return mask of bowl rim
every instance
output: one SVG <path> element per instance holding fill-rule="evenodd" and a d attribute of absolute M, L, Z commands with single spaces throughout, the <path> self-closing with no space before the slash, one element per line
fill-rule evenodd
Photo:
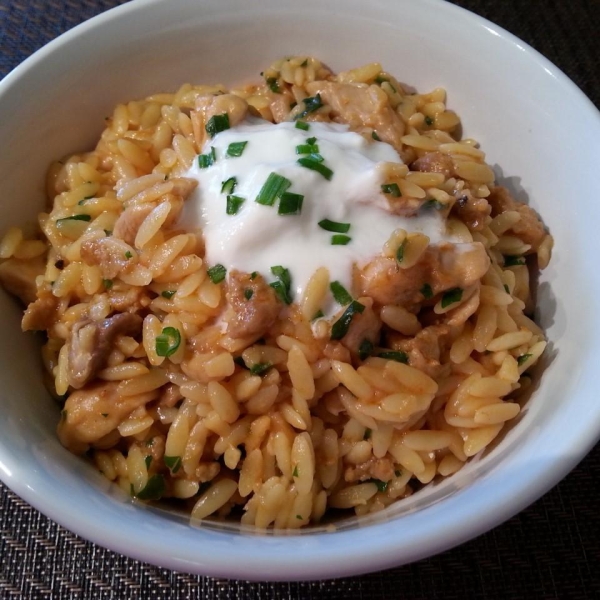
<path fill-rule="evenodd" d="M 556 443 L 556 451 L 563 450 L 564 461 L 558 463 L 550 461 L 533 473 L 520 474 L 502 481 L 502 493 L 497 493 L 494 472 L 457 493 L 447 502 L 456 510 L 454 520 L 446 526 L 442 537 L 433 524 L 440 507 L 435 505 L 420 510 L 418 538 L 410 552 L 398 553 L 400 543 L 397 538 L 388 537 L 394 523 L 377 523 L 361 529 L 331 533 L 317 533 L 306 537 L 336 536 L 338 543 L 333 554 L 326 543 L 322 549 L 310 549 L 313 554 L 302 552 L 303 538 L 278 536 L 252 537 L 257 553 L 243 563 L 242 550 L 248 546 L 248 539 L 239 544 L 240 555 L 232 558 L 230 545 L 225 550 L 215 548 L 195 560 L 190 559 L 187 544 L 179 553 L 165 539 L 165 546 L 174 550 L 171 555 L 158 553 L 149 545 L 150 537 L 144 532 L 134 534 L 125 522 L 121 528 L 107 527 L 101 523 L 90 524 L 89 510 L 78 506 L 64 507 L 64 497 L 56 490 L 36 489 L 26 477 L 18 477 L 19 464 L 5 461 L 0 451 L 0 479 L 22 498 L 41 512 L 64 527 L 93 542 L 136 559 L 180 571 L 222 577 L 255 580 L 306 580 L 355 575 L 388 568 L 434 555 L 471 539 L 498 525 L 532 503 L 552 487 L 580 462 L 600 437 L 600 410 L 593 419 L 583 420 L 576 434 Z M 468 27 L 483 27 L 491 34 L 500 38 L 506 46 L 516 47 L 561 84 L 564 90 L 593 116 L 600 131 L 600 112 L 588 97 L 557 67 L 529 45 L 499 26 L 459 6 L 440 0 L 420 0 L 432 8 L 462 20 Z M 0 96 L 8 92 L 30 68 L 51 56 L 54 51 L 82 34 L 124 16 L 161 4 L 161 0 L 134 0 L 110 9 L 76 26 L 42 47 L 6 75 L 0 83 Z M 465 503 L 461 505 L 465 494 L 485 493 L 490 500 L 485 507 L 479 505 L 475 511 Z M 299 548 L 297 553 L 280 553 L 281 544 L 287 545 L 286 540 L 291 540 Z M 356 545 L 357 531 L 365 533 L 360 544 Z M 523 441 L 523 448 L 531 446 L 531 441 Z M 201 530 L 194 530 L 201 542 Z M 415 532 L 406 534 L 408 538 L 415 537 Z M 516 459 L 510 456 L 509 460 L 512 464 Z"/>

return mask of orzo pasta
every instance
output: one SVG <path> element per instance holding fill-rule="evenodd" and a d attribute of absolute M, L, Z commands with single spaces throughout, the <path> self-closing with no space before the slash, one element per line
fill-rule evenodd
<path fill-rule="evenodd" d="M 429 483 L 457 472 L 469 458 L 485 449 L 522 410 L 516 396 L 547 345 L 542 331 L 530 318 L 535 304 L 529 280 L 549 262 L 553 242 L 535 212 L 498 185 L 476 141 L 459 137 L 460 117 L 446 107 L 446 92 L 412 93 L 376 63 L 336 74 L 312 56 L 279 60 L 265 71 L 261 83 L 229 91 L 222 86 L 189 86 L 116 106 L 95 149 L 52 163 L 47 175 L 48 210 L 39 215 L 40 236 L 27 240 L 20 228 L 10 227 L 0 242 L 0 283 L 24 302 L 23 331 L 44 331 L 43 361 L 48 389 L 63 406 L 57 435 L 69 451 L 90 457 L 98 470 L 140 501 L 172 500 L 188 508 L 192 520 L 229 517 L 257 527 L 300 528 L 344 509 L 360 515 L 380 510 Z M 268 166 L 253 198 L 241 175 L 243 164 L 249 176 L 257 131 L 290 145 L 295 168 Z M 254 251 L 243 252 L 228 223 L 247 227 L 252 214 L 274 228 L 256 237 Z M 225 173 L 219 183 L 219 229 L 210 234 L 206 208 L 209 179 Z M 300 233 L 278 236 L 295 225 Z M 217 252 L 218 239 L 232 240 Z M 364 215 L 344 221 L 338 215 Z M 303 224 L 315 214 L 310 231 Z"/>

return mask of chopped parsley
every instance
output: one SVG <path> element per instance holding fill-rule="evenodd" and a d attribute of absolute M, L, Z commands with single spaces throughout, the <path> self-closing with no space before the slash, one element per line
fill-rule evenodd
<path fill-rule="evenodd" d="M 441 300 L 441 307 L 445 308 L 453 304 L 458 302 L 462 299 L 463 291 L 462 289 L 457 287 L 458 288 L 453 288 L 444 293 Z"/>
<path fill-rule="evenodd" d="M 409 357 L 407 353 L 402 351 L 385 351 L 378 354 L 378 357 L 381 358 L 405 364 L 409 364 Z"/>
<path fill-rule="evenodd" d="M 391 183 L 389 184 L 385 184 L 381 185 L 381 189 L 383 193 L 388 194 L 394 197 L 401 197 L 401 192 L 399 187 L 397 183 Z"/>
<path fill-rule="evenodd" d="M 339 281 L 333 281 L 330 285 L 331 291 L 336 302 L 341 305 L 349 305 L 352 301 L 352 297 L 350 294 Z"/>
<path fill-rule="evenodd" d="M 318 224 L 321 228 L 327 231 L 335 233 L 347 233 L 350 229 L 351 226 L 350 223 L 344 223 L 332 221 L 328 219 L 322 219 Z"/>
<path fill-rule="evenodd" d="M 171 327 L 162 328 L 161 334 L 156 337 L 155 344 L 155 350 L 157 355 L 161 357 L 170 357 L 177 351 L 181 343 L 181 334 L 178 328 Z"/>
<path fill-rule="evenodd" d="M 226 156 L 231 157 L 240 157 L 244 151 L 245 148 L 248 143 L 247 141 L 243 141 L 239 142 L 230 143 L 226 152 Z"/>
<path fill-rule="evenodd" d="M 365 307 L 357 301 L 353 301 L 346 309 L 340 318 L 333 324 L 331 332 L 331 340 L 341 340 L 347 333 L 354 315 L 363 312 Z"/>
<path fill-rule="evenodd" d="M 225 113 L 219 115 L 215 115 L 209 119 L 209 120 L 206 124 L 205 129 L 208 134 L 212 138 L 218 133 L 226 130 L 230 128 L 229 114 Z"/>
<path fill-rule="evenodd" d="M 221 264 L 217 264 L 207 270 L 207 274 L 213 283 L 217 284 L 221 282 L 225 279 L 226 275 L 226 268 Z"/>

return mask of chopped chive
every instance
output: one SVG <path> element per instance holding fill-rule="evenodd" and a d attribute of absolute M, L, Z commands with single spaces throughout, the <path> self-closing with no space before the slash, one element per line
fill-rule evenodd
<path fill-rule="evenodd" d="M 372 138 L 376 141 L 381 141 L 381 139 L 375 130 L 372 133 Z"/>
<path fill-rule="evenodd" d="M 166 490 L 165 478 L 160 474 L 156 474 L 149 478 L 144 488 L 135 495 L 138 499 L 145 500 L 158 500 L 162 497 Z"/>
<path fill-rule="evenodd" d="M 432 288 L 430 284 L 426 283 L 427 284 L 424 284 L 420 291 L 421 294 L 427 299 L 431 299 L 433 296 L 433 292 Z"/>
<path fill-rule="evenodd" d="M 221 193 L 227 194 L 231 194 L 234 192 L 235 188 L 237 185 L 237 178 L 235 177 L 230 177 L 230 178 L 223 182 L 222 181 Z"/>
<path fill-rule="evenodd" d="M 381 188 L 384 194 L 389 194 L 394 197 L 401 197 L 401 192 L 399 187 L 397 183 L 392 183 L 390 184 L 385 184 L 381 185 Z"/>
<path fill-rule="evenodd" d="M 299 477 L 299 475 L 298 466 L 296 465 L 293 471 L 292 476 L 295 478 Z"/>
<path fill-rule="evenodd" d="M 328 219 L 322 219 L 318 224 L 321 228 L 327 231 L 335 233 L 347 233 L 351 227 L 350 223 L 344 223 L 332 221 Z"/>
<path fill-rule="evenodd" d="M 255 201 L 260 204 L 267 206 L 271 206 L 275 203 L 275 199 L 279 197 L 291 186 L 292 182 L 286 178 L 273 172 L 269 174 L 269 175 L 266 181 L 263 185 Z"/>
<path fill-rule="evenodd" d="M 144 460 L 146 467 L 147 471 L 149 469 L 153 459 L 152 455 L 147 455 Z"/>
<path fill-rule="evenodd" d="M 78 215 L 68 216 L 70 217 L 61 218 L 56 220 L 56 224 L 68 221 L 79 221 L 90 222 L 91 220 L 91 216 L 87 214 L 76 214 Z"/>
<path fill-rule="evenodd" d="M 233 195 L 227 195 L 226 212 L 227 215 L 236 215 L 239 211 L 241 207 L 245 200 L 245 199 L 239 196 Z"/>
<path fill-rule="evenodd" d="M 326 166 L 320 163 L 320 158 L 322 161 L 322 156 L 318 155 L 311 155 L 307 157 L 298 158 L 297 163 L 304 167 L 317 172 L 323 176 L 326 180 L 330 181 L 334 175 L 333 171 Z"/>
<path fill-rule="evenodd" d="M 305 130 L 303 131 L 308 131 L 310 126 L 309 125 L 309 124 L 303 121 L 296 121 L 295 126 L 298 129 Z"/>
<path fill-rule="evenodd" d="M 372 430 L 370 428 L 366 428 L 363 436 L 363 440 L 367 440 L 371 438 L 372 434 Z"/>
<path fill-rule="evenodd" d="M 385 351 L 378 354 L 377 356 L 384 359 L 391 360 L 402 363 L 408 364 L 409 360 L 408 353 L 401 351 Z"/>
<path fill-rule="evenodd" d="M 273 266 L 271 269 L 272 274 L 278 278 L 278 281 L 269 284 L 275 291 L 281 301 L 288 305 L 292 303 L 292 299 L 290 294 L 291 282 L 291 277 L 288 269 L 281 266 Z"/>
<path fill-rule="evenodd" d="M 161 291 L 161 296 L 167 299 L 171 299 L 174 295 L 177 292 L 174 290 L 166 290 L 162 292 Z"/>
<path fill-rule="evenodd" d="M 209 120 L 206 124 L 205 129 L 208 134 L 212 138 L 218 133 L 226 130 L 230 128 L 229 114 L 225 113 L 219 115 L 215 115 L 209 119 Z"/>
<path fill-rule="evenodd" d="M 505 255 L 504 258 L 504 266 L 507 267 L 512 266 L 525 265 L 525 258 L 522 256 L 517 256 Z"/>
<path fill-rule="evenodd" d="M 303 101 L 305 109 L 294 117 L 294 120 L 296 120 L 304 118 L 313 112 L 319 109 L 323 105 L 322 103 L 320 94 L 317 94 L 313 97 L 309 97 L 304 99 Z"/>
<path fill-rule="evenodd" d="M 157 355 L 161 357 L 170 357 L 177 351 L 181 343 L 181 334 L 178 328 L 171 327 L 162 328 L 162 333 L 155 338 L 155 350 Z"/>
<path fill-rule="evenodd" d="M 428 199 L 422 204 L 422 208 L 427 209 L 443 210 L 446 208 L 446 204 L 434 199 Z"/>
<path fill-rule="evenodd" d="M 296 517 L 296 519 L 301 520 L 303 520 L 303 517 L 301 515 L 297 514 Z"/>
<path fill-rule="evenodd" d="M 427 116 L 425 118 L 425 123 L 427 126 L 431 126 L 434 124 L 434 120 L 431 117 Z"/>
<path fill-rule="evenodd" d="M 272 92 L 280 94 L 281 92 L 280 87 L 279 87 L 277 78 L 273 77 L 271 77 L 266 79 L 266 82 L 268 86 Z"/>
<path fill-rule="evenodd" d="M 396 252 L 396 259 L 398 263 L 402 263 L 404 258 L 404 253 L 406 245 L 406 240 L 404 240 L 399 246 Z"/>
<path fill-rule="evenodd" d="M 369 340 L 365 338 L 361 343 L 358 350 L 359 359 L 363 361 L 372 354 L 374 349 L 373 343 Z"/>
<path fill-rule="evenodd" d="M 126 251 L 125 254 L 125 258 L 129 260 L 130 259 L 134 256 L 133 255 L 130 251 Z"/>
<path fill-rule="evenodd" d="M 257 271 L 253 271 L 250 275 L 250 279 L 253 280 L 258 276 L 258 272 Z"/>
<path fill-rule="evenodd" d="M 357 301 L 353 301 L 346 309 L 340 318 L 333 324 L 331 332 L 331 340 L 341 340 L 347 333 L 354 315 L 363 312 L 365 307 Z"/>
<path fill-rule="evenodd" d="M 244 291 L 244 296 L 246 300 L 250 300 L 252 297 L 254 293 L 254 291 L 250 288 L 246 288 Z"/>
<path fill-rule="evenodd" d="M 316 144 L 312 144 L 306 143 L 308 144 L 303 144 L 296 146 L 296 154 L 308 154 L 319 153 L 319 146 Z"/>
<path fill-rule="evenodd" d="M 103 286 L 106 290 L 110 290 L 112 288 L 114 283 L 113 280 L 109 279 L 104 279 L 102 280 Z"/>
<path fill-rule="evenodd" d="M 249 141 L 243 141 L 241 142 L 234 142 L 229 144 L 228 148 L 226 152 L 226 156 L 231 157 L 240 157 L 244 151 L 245 148 Z"/>
<path fill-rule="evenodd" d="M 306 142 L 307 144 L 312 145 L 316 144 L 317 138 L 313 136 L 314 137 L 307 138 Z"/>
<path fill-rule="evenodd" d="M 301 213 L 304 195 L 286 192 L 281 195 L 278 210 L 278 215 L 297 215 Z"/>
<path fill-rule="evenodd" d="M 322 310 L 318 310 L 313 316 L 311 320 L 314 321 L 325 316 Z"/>
<path fill-rule="evenodd" d="M 517 363 L 519 367 L 523 365 L 525 363 L 533 356 L 531 353 L 527 353 L 522 355 L 517 358 Z"/>
<path fill-rule="evenodd" d="M 349 236 L 342 234 L 336 234 L 331 237 L 331 245 L 346 245 L 350 242 L 352 238 Z"/>
<path fill-rule="evenodd" d="M 271 363 L 267 362 L 265 363 L 257 363 L 251 367 L 250 368 L 249 370 L 252 375 L 261 375 L 267 371 L 273 366 Z"/>
<path fill-rule="evenodd" d="M 330 283 L 330 288 L 336 302 L 343 306 L 352 303 L 352 297 L 350 294 L 339 281 L 334 281 Z"/>
<path fill-rule="evenodd" d="M 211 147 L 211 150 L 206 154 L 202 154 L 198 156 L 198 166 L 203 169 L 212 166 L 216 161 L 216 152 L 214 147 Z"/>
<path fill-rule="evenodd" d="M 390 81 L 386 78 L 380 75 L 379 75 L 375 78 L 374 82 L 380 85 L 385 82 L 389 82 Z"/>
<path fill-rule="evenodd" d="M 182 460 L 180 456 L 164 456 L 164 461 L 167 466 L 173 475 L 180 469 Z"/>
<path fill-rule="evenodd" d="M 378 479 L 370 479 L 369 481 L 370 483 L 374 483 L 376 485 L 379 492 L 383 492 L 387 491 L 388 483 Z"/>
<path fill-rule="evenodd" d="M 441 307 L 444 308 L 458 302 L 462 299 L 463 291 L 462 289 L 457 287 L 458 288 L 453 288 L 444 293 L 441 300 Z"/>
<path fill-rule="evenodd" d="M 222 264 L 217 264 L 207 270 L 207 273 L 212 282 L 216 284 L 221 282 L 225 279 L 226 273 L 226 269 Z"/>

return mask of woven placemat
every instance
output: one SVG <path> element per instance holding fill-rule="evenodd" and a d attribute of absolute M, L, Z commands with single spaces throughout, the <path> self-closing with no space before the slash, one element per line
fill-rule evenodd
<path fill-rule="evenodd" d="M 142 599 L 189 598 L 253 600 L 286 599 L 445 599 L 600 599 L 600 446 L 596 447 L 575 471 L 541 500 L 493 531 L 455 549 L 411 565 L 366 576 L 309 583 L 252 583 L 191 576 L 146 565 L 84 541 L 40 514 L 0 484 L 0 598 L 22 599 L 53 598 L 96 600 L 112 598 Z M 600 35 L 600 2 L 596 0 L 458 0 L 454 2 L 490 19 L 527 41 L 562 69 L 600 106 Z M 82 21 L 123 2 L 117 0 L 5 0 L 0 5 L 0 78 L 42 45 Z"/>

